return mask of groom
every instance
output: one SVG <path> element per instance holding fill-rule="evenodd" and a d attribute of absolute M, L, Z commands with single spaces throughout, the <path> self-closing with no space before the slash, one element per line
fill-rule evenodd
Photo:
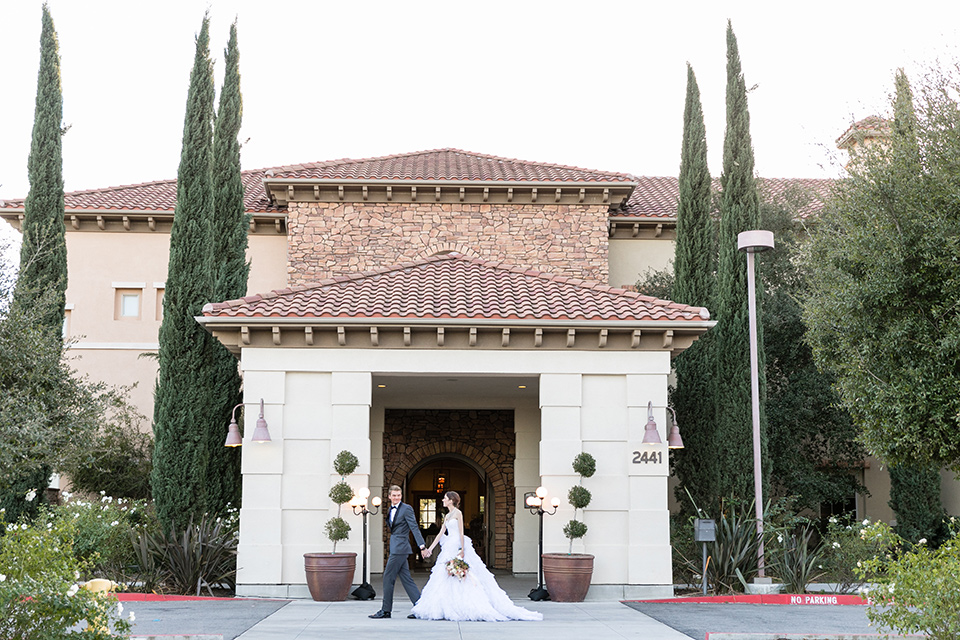
<path fill-rule="evenodd" d="M 395 583 L 398 576 L 411 602 L 416 604 L 420 597 L 420 592 L 411 576 L 408 564 L 408 557 L 413 551 L 409 542 L 409 533 L 412 532 L 424 557 L 430 557 L 430 551 L 426 547 L 418 527 L 413 509 L 410 505 L 402 503 L 402 489 L 396 485 L 391 485 L 389 489 L 390 509 L 387 515 L 387 523 L 390 530 L 390 554 L 383 573 L 383 601 L 381 610 L 368 617 L 376 619 L 391 618 Z M 409 617 L 415 617 L 412 613 Z"/>

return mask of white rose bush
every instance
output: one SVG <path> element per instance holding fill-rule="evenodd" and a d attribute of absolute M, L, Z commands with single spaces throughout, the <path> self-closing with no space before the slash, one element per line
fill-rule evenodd
<path fill-rule="evenodd" d="M 5 529 L 0 539 L 0 638 L 7 640 L 34 640 L 42 638 L 79 638 L 94 640 L 125 637 L 132 627 L 131 620 L 120 617 L 119 601 L 109 595 L 93 593 L 79 587 L 78 577 L 88 569 L 88 563 L 75 559 L 72 548 L 75 524 L 71 520 L 40 517 L 33 524 L 0 522 Z"/>

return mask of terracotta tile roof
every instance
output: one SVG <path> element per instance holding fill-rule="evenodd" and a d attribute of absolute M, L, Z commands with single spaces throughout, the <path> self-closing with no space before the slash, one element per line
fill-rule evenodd
<path fill-rule="evenodd" d="M 280 179 L 369 180 L 412 180 L 490 181 L 599 182 L 634 182 L 636 178 L 628 174 L 596 171 L 575 167 L 531 162 L 476 153 L 450 148 L 440 149 L 362 159 L 345 159 L 280 167 L 268 170 L 267 176 Z"/>
<path fill-rule="evenodd" d="M 177 182 L 175 179 L 71 192 L 65 193 L 65 205 L 67 210 L 87 209 L 92 210 L 173 211 L 175 207 Z M 262 182 L 264 169 L 242 171 L 242 178 L 245 188 L 245 205 L 248 212 L 277 212 L 278 208 L 270 204 Z M 0 201 L 0 207 L 17 209 L 24 207 L 24 199 Z"/>
<path fill-rule="evenodd" d="M 265 192 L 263 180 L 272 171 L 275 178 L 334 179 L 389 179 L 522 181 L 635 182 L 636 186 L 624 206 L 610 214 L 617 216 L 644 218 L 675 218 L 679 190 L 677 177 L 637 177 L 629 174 L 601 172 L 557 165 L 531 163 L 451 149 L 438 150 L 356 160 L 341 160 L 244 171 L 242 175 L 246 191 L 245 202 L 248 213 L 281 212 L 286 208 L 271 204 Z M 154 211 L 173 211 L 176 197 L 176 179 L 66 193 L 66 209 Z M 760 179 L 760 188 L 776 198 L 793 189 L 807 190 L 814 196 L 801 212 L 804 217 L 818 212 L 833 181 L 820 179 Z M 0 208 L 23 209 L 23 199 L 0 201 Z M 714 179 L 714 189 L 719 190 L 719 179 Z"/>
<path fill-rule="evenodd" d="M 710 317 L 706 310 L 650 297 L 589 281 L 554 275 L 497 262 L 488 262 L 452 253 L 380 269 L 328 279 L 312 285 L 282 290 L 204 306 L 203 316 L 221 318 L 345 318 L 470 319 L 513 320 L 668 321 L 701 322 Z"/>
<path fill-rule="evenodd" d="M 884 118 L 875 115 L 871 115 L 853 123 L 835 141 L 838 148 L 843 149 L 850 145 L 859 135 L 864 138 L 877 137 L 883 137 L 887 135 L 891 132 L 891 122 Z"/>
<path fill-rule="evenodd" d="M 621 209 L 610 214 L 616 216 L 647 218 L 676 218 L 679 193 L 679 179 L 675 177 L 639 177 L 637 186 Z M 808 201 L 800 207 L 800 217 L 807 217 L 820 211 L 834 181 L 828 179 L 777 178 L 758 178 L 758 185 L 763 199 L 776 201 L 792 193 L 799 195 L 807 195 Z M 714 191 L 720 191 L 720 178 L 713 178 L 712 185 Z"/>

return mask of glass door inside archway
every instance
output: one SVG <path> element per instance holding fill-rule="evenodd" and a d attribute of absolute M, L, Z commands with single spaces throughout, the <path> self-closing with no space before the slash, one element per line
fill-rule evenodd
<path fill-rule="evenodd" d="M 487 509 L 487 483 L 469 464 L 454 458 L 438 458 L 432 460 L 412 474 L 407 481 L 407 500 L 414 508 L 421 533 L 428 547 L 439 532 L 446 510 L 442 505 L 442 498 L 447 491 L 456 491 L 461 497 L 460 508 L 464 516 L 465 534 L 471 538 L 475 549 L 481 558 L 487 558 L 488 540 L 485 513 Z M 433 560 L 425 560 L 417 553 L 415 568 L 430 568 Z"/>

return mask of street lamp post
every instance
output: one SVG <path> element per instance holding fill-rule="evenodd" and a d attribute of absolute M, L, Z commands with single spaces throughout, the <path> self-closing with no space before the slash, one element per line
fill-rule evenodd
<path fill-rule="evenodd" d="M 745 252 L 747 256 L 748 299 L 751 381 L 751 392 L 754 464 L 755 510 L 759 543 L 758 552 L 758 579 L 765 580 L 764 544 L 763 535 L 762 470 L 760 432 L 758 345 L 756 302 L 755 263 L 754 254 L 774 247 L 774 235 L 771 231 L 754 230 L 738 233 L 738 250 Z"/>
<path fill-rule="evenodd" d="M 551 502 L 552 511 L 546 511 L 543 507 L 547 493 L 546 489 L 541 486 L 534 493 L 525 495 L 525 503 L 530 513 L 539 517 L 538 560 L 538 586 L 529 592 L 528 597 L 533 601 L 549 600 L 549 594 L 544 584 L 543 573 L 543 514 L 553 515 L 557 512 L 560 502 L 559 497 L 554 497 Z"/>
<path fill-rule="evenodd" d="M 363 543 L 362 584 L 353 591 L 351 595 L 360 600 L 370 600 L 376 597 L 376 593 L 372 586 L 368 583 L 367 564 L 368 531 L 367 522 L 367 516 L 371 514 L 376 515 L 382 502 L 380 496 L 375 496 L 372 500 L 373 510 L 367 508 L 367 499 L 370 493 L 369 489 L 365 487 L 360 489 L 358 494 L 354 499 L 352 506 L 355 515 L 362 515 Z"/>

